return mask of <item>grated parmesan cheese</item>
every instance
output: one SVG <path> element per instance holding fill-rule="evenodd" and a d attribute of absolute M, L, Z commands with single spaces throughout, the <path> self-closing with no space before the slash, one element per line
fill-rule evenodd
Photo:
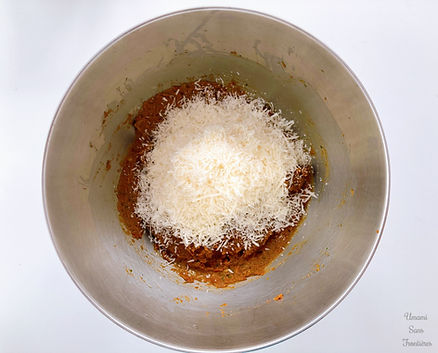
<path fill-rule="evenodd" d="M 283 119 L 279 112 L 273 113 L 264 108 L 266 102 L 259 98 L 250 100 L 247 96 L 227 96 L 220 101 L 205 92 L 177 108 L 172 104 L 167 107 L 164 120 L 154 133 L 154 148 L 146 154 L 146 166 L 139 174 L 139 195 L 135 211 L 138 216 L 155 231 L 167 236 L 172 234 L 180 239 L 185 246 L 192 245 L 218 249 L 228 243 L 227 234 L 233 229 L 241 235 L 245 248 L 255 245 L 271 230 L 276 231 L 297 223 L 305 212 L 304 204 L 312 195 L 311 189 L 290 198 L 286 183 L 293 175 L 296 167 L 309 164 L 311 158 L 303 143 L 292 130 L 293 122 Z"/>

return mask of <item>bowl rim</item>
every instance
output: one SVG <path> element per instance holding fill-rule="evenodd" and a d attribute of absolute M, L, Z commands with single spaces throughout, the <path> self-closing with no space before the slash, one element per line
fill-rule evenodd
<path fill-rule="evenodd" d="M 140 332 L 112 316 L 89 294 L 87 290 L 74 275 L 62 257 L 51 224 L 46 194 L 47 190 L 46 181 L 47 157 L 54 128 L 67 98 L 74 87 L 86 71 L 99 57 L 116 43 L 125 37 L 145 26 L 164 19 L 180 15 L 194 12 L 215 11 L 236 12 L 259 16 L 282 24 L 296 30 L 306 37 L 315 42 L 330 54 L 343 67 L 360 89 L 372 111 L 378 128 L 380 138 L 383 144 L 384 157 L 386 170 L 385 179 L 384 209 L 381 215 L 379 233 L 366 260 L 356 276 L 349 286 L 327 309 L 300 328 L 273 340 L 247 347 L 219 350 L 221 352 L 233 352 L 252 351 L 273 346 L 299 334 L 316 324 L 340 304 L 356 285 L 368 267 L 376 251 L 384 230 L 389 210 L 391 175 L 389 155 L 387 143 L 379 116 L 375 107 L 363 85 L 351 69 L 336 53 L 320 40 L 298 26 L 282 19 L 259 11 L 235 7 L 211 6 L 213 7 L 197 7 L 179 10 L 168 13 L 152 18 L 134 26 L 114 38 L 101 49 L 83 66 L 67 89 L 60 102 L 54 116 L 47 135 L 42 164 L 42 198 L 45 217 L 51 240 L 53 244 L 58 257 L 67 273 L 81 293 L 104 315 L 120 327 L 140 338 L 159 346 L 177 351 L 206 352 L 219 351 L 213 348 L 199 349 L 178 346 L 157 340 Z"/>

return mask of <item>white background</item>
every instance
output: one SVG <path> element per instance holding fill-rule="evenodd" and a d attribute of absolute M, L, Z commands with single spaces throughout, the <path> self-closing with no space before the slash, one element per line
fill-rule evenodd
<path fill-rule="evenodd" d="M 303 28 L 324 42 L 346 61 L 365 86 L 380 115 L 388 143 L 391 161 L 392 179 L 390 212 L 380 245 L 366 273 L 346 299 L 329 315 L 310 329 L 294 338 L 265 350 L 269 352 L 438 352 L 438 253 L 436 201 L 438 197 L 437 185 L 438 101 L 438 1 L 431 1 L 277 1 L 117 1 L 15 1 L 0 0 L 0 235 L 0 352 L 170 352 L 135 337 L 114 324 L 95 309 L 77 289 L 60 263 L 50 239 L 44 217 L 41 193 L 41 169 L 45 140 L 56 108 L 69 85 L 86 62 L 99 50 L 122 32 L 150 18 L 183 8 L 212 5 L 243 7 L 261 11 L 283 18 Z M 428 321 L 416 324 L 426 332 L 417 335 L 408 333 L 409 323 L 402 317 L 405 312 L 428 316 Z M 419 339 L 432 342 L 432 347 L 407 348 L 402 346 L 402 338 Z"/>

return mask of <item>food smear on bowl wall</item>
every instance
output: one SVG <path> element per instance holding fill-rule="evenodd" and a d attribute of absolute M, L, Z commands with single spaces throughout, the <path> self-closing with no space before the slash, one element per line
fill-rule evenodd
<path fill-rule="evenodd" d="M 281 293 L 279 294 L 272 299 L 275 301 L 279 301 L 283 299 L 284 295 Z"/>
<path fill-rule="evenodd" d="M 217 287 L 224 287 L 252 276 L 264 274 L 267 265 L 281 253 L 306 213 L 306 207 L 314 192 L 310 150 L 293 130 L 293 121 L 288 121 L 269 103 L 246 92 L 235 82 L 224 84 L 203 80 L 197 80 L 172 87 L 159 93 L 145 101 L 134 120 L 135 139 L 123 163 L 117 191 L 119 213 L 123 225 L 135 239 L 147 235 L 163 257 L 174 264 L 174 270 L 187 282 L 199 281 L 209 283 Z"/>

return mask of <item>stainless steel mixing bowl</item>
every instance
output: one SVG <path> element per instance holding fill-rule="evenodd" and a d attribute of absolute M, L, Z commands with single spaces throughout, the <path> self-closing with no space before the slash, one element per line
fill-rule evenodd
<path fill-rule="evenodd" d="M 388 159 L 383 135 L 376 112 L 359 81 L 339 58 L 319 41 L 295 26 L 267 15 L 243 10 L 220 8 L 207 8 L 178 12 L 149 21 L 123 34 L 94 57 L 81 72 L 68 90 L 55 116 L 47 142 L 43 174 L 44 202 L 50 232 L 60 258 L 71 277 L 87 298 L 103 313 L 125 329 L 149 341 L 175 349 L 199 351 L 214 350 L 236 351 L 254 349 L 275 343 L 297 334 L 321 319 L 341 301 L 362 275 L 378 244 L 388 207 L 389 181 Z M 285 116 L 295 120 L 296 129 L 310 142 L 315 153 L 316 187 L 318 198 L 311 201 L 306 220 L 283 253 L 265 276 L 240 283 L 229 289 L 213 289 L 201 284 L 185 284 L 154 251 L 147 240 L 131 242 L 120 227 L 114 190 L 118 180 L 119 166 L 133 137 L 133 130 L 126 121 L 129 112 L 133 114 L 143 100 L 174 83 L 186 81 L 205 75 L 226 80 L 235 79 L 280 108 Z M 283 293 L 283 300 L 272 299 Z"/>

